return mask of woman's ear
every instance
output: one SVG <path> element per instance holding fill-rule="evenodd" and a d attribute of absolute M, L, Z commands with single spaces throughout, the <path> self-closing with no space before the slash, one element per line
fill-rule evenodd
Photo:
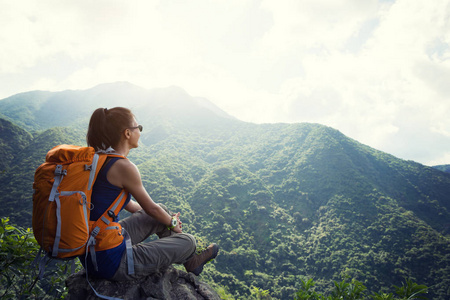
<path fill-rule="evenodd" d="M 128 139 L 131 137 L 131 133 L 130 129 L 125 129 L 124 134 L 125 138 Z"/>

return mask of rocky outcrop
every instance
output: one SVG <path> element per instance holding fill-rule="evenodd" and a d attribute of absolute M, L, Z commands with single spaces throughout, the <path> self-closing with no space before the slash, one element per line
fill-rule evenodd
<path fill-rule="evenodd" d="M 216 292 L 208 285 L 199 281 L 195 275 L 170 267 L 162 273 L 152 275 L 132 281 L 116 282 L 102 279 L 88 278 L 91 284 L 99 294 L 106 296 L 124 299 L 145 299 L 149 300 L 158 299 L 170 300 L 197 299 L 204 299 L 219 300 L 220 298 Z M 72 300 L 87 299 L 99 299 L 91 288 L 86 280 L 86 275 L 84 270 L 68 277 L 66 283 L 69 293 L 67 299 Z"/>

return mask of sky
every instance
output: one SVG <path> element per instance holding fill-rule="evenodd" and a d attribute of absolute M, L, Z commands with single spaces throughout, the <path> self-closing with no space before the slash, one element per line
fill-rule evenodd
<path fill-rule="evenodd" d="M 60 91 L 70 89 L 87 89 L 102 83 L 126 81 L 148 89 L 177 85 L 193 96 L 206 98 L 228 113 L 244 121 L 259 123 L 286 123 L 309 122 L 327 125 L 362 143 L 404 159 L 411 160 L 427 165 L 450 164 L 450 0 L 189 0 L 120 0 L 79 0 L 75 1 L 57 0 L 0 0 L 0 100 L 18 93 L 35 90 Z"/>

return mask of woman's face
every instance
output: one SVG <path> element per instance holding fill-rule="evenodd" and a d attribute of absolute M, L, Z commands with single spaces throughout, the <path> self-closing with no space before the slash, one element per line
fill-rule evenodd
<path fill-rule="evenodd" d="M 138 124 L 135 118 L 133 118 L 132 125 L 130 129 L 129 128 L 131 136 L 129 141 L 132 148 L 137 148 L 138 146 L 138 142 L 141 134 L 139 128 L 136 127 L 140 124 Z"/>

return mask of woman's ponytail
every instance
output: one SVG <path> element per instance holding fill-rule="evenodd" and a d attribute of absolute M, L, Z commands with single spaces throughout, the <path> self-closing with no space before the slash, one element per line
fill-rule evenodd
<path fill-rule="evenodd" d="M 95 150 L 107 149 L 110 145 L 106 145 L 108 140 L 107 136 L 105 135 L 106 131 L 107 117 L 106 118 L 107 110 L 108 109 L 98 108 L 93 113 L 90 120 L 88 130 L 86 137 L 86 141 L 88 146 L 94 147 Z"/>
<path fill-rule="evenodd" d="M 132 125 L 131 124 L 134 116 L 129 109 L 121 107 L 116 107 L 111 109 L 103 108 L 99 108 L 94 111 L 91 117 L 86 138 L 87 145 L 92 147 L 96 150 L 106 150 L 107 148 L 116 146 L 120 139 L 121 131 Z"/>

